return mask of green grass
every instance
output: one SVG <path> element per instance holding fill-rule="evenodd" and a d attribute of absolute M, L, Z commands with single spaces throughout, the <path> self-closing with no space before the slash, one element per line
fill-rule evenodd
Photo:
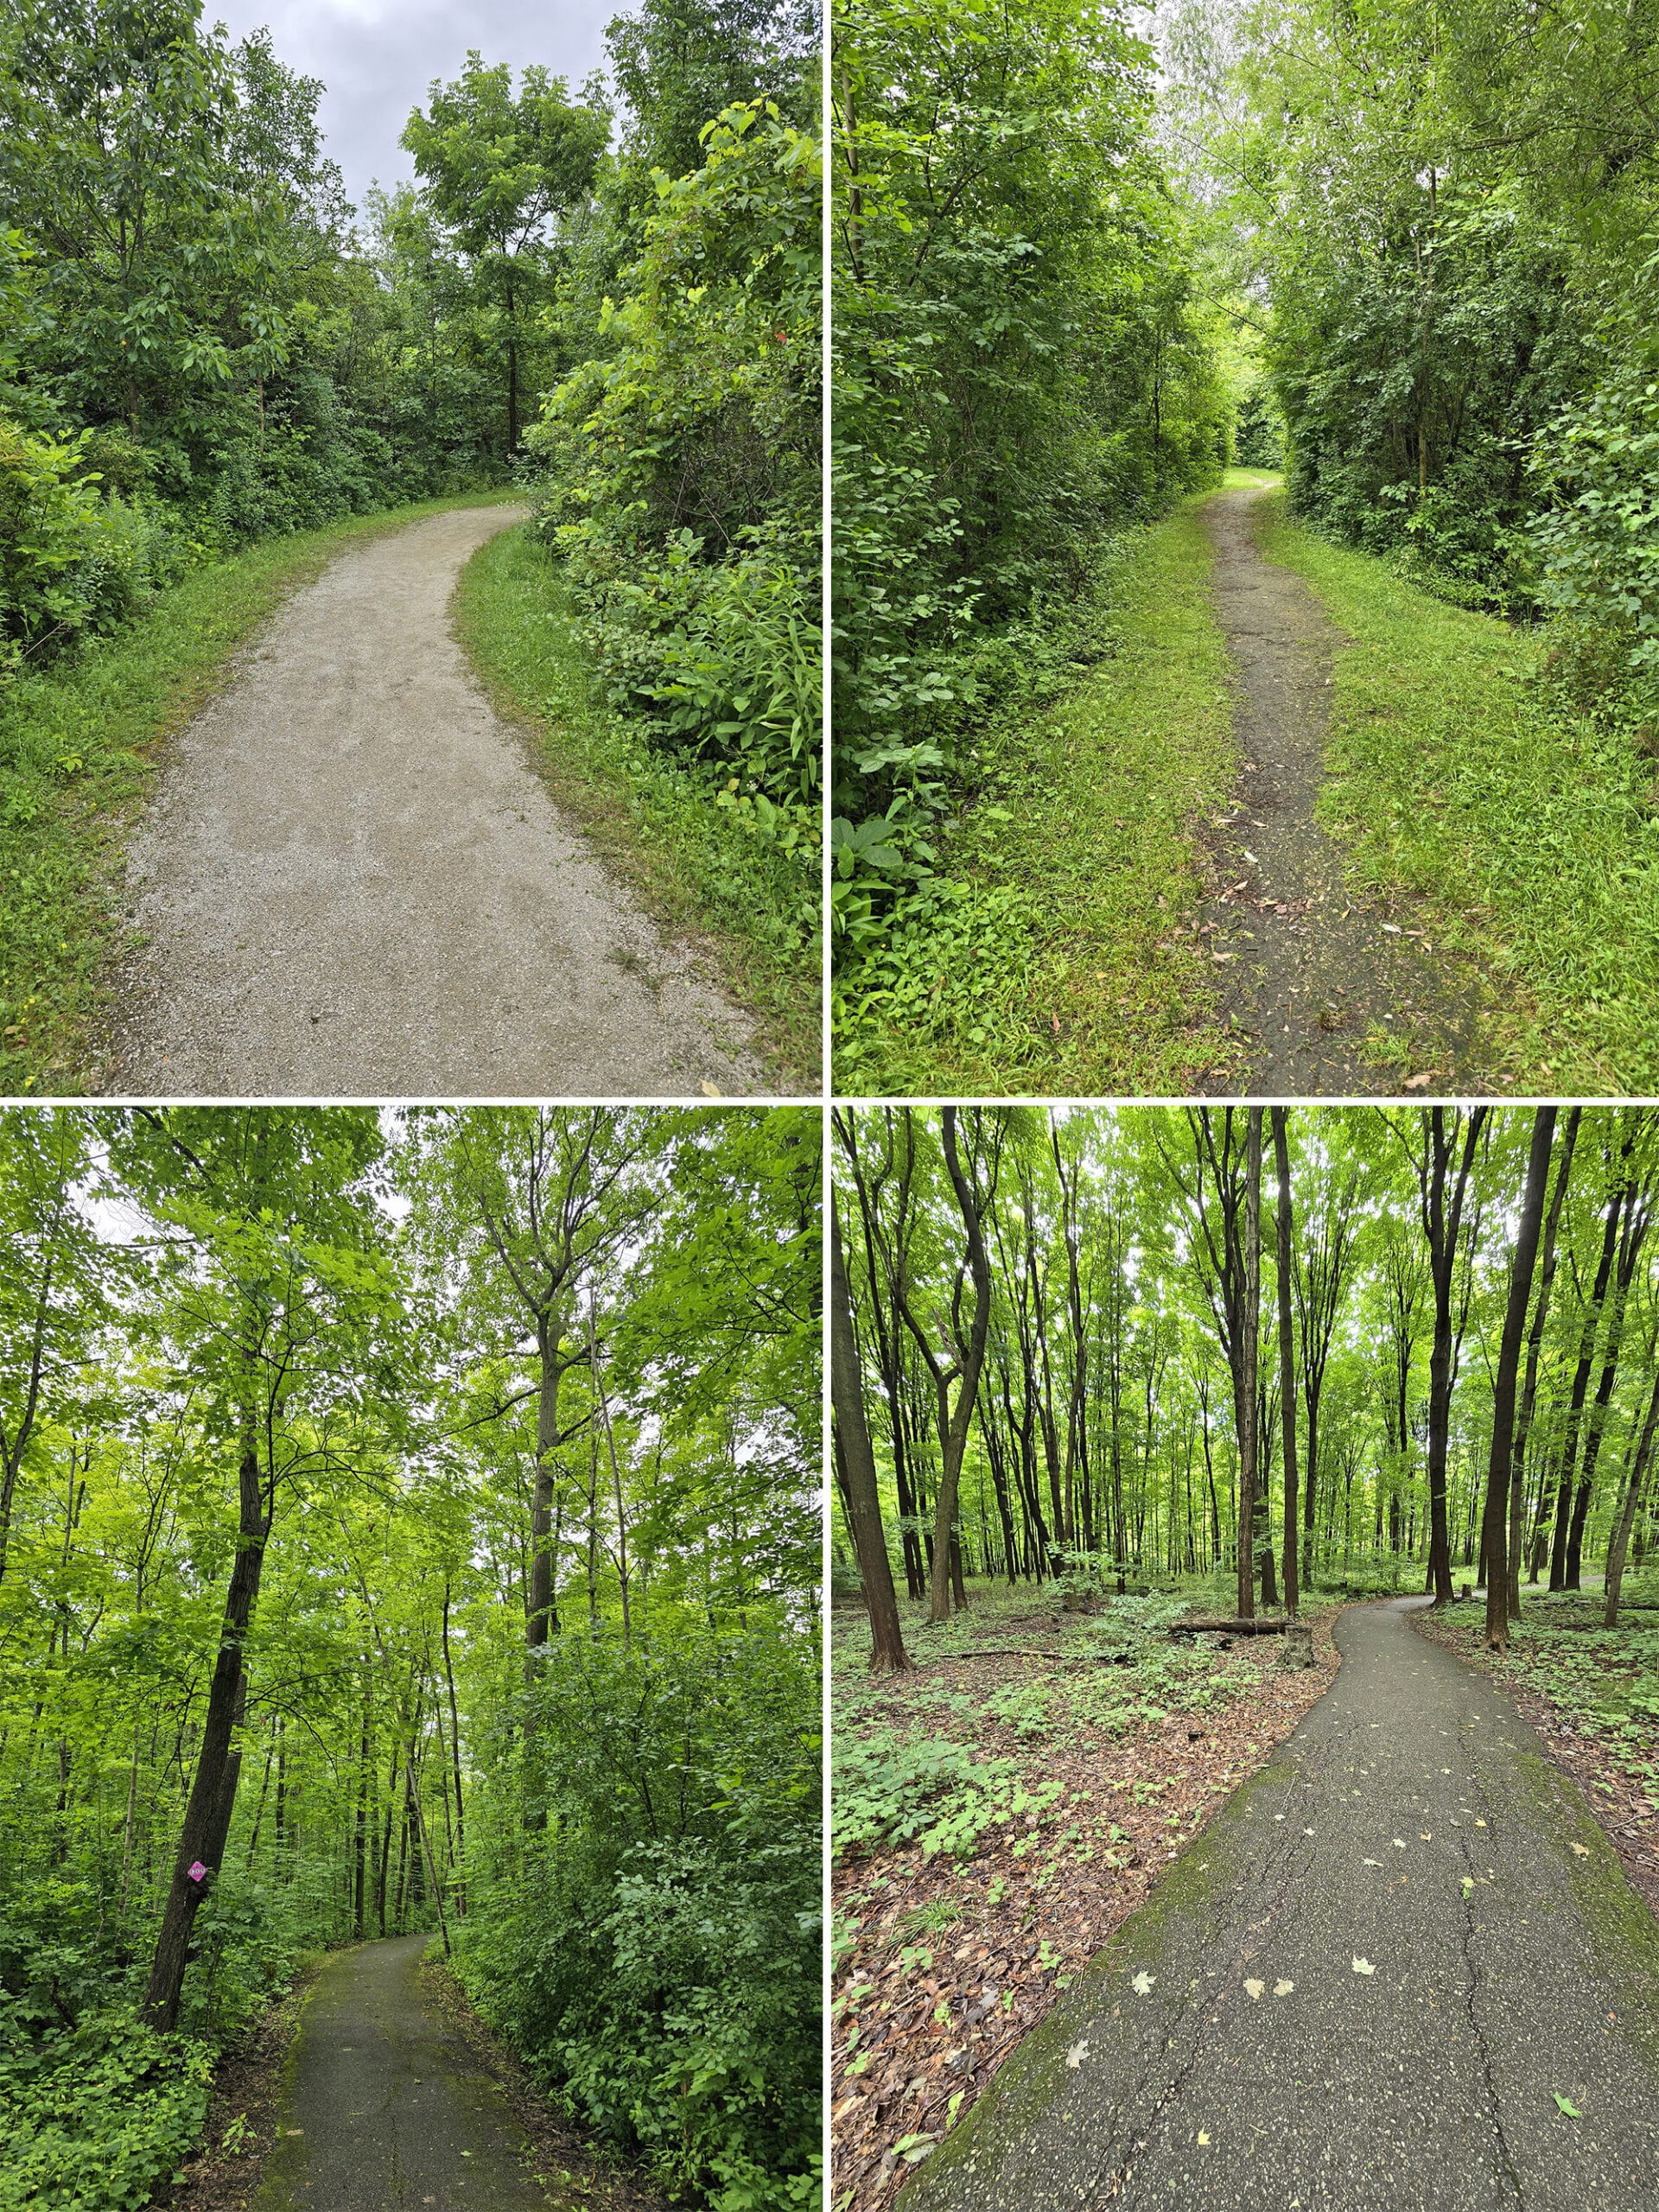
<path fill-rule="evenodd" d="M 137 621 L 109 639 L 91 641 L 53 671 L 23 677 L 0 693 L 0 1096 L 79 1095 L 95 1079 L 100 1034 L 124 931 L 118 903 L 127 834 L 159 762 L 160 742 L 183 727 L 224 683 L 230 658 L 287 595 L 319 573 L 343 546 L 428 514 L 513 495 L 474 493 L 410 505 L 258 544 L 162 593 Z"/>
<path fill-rule="evenodd" d="M 714 804 L 712 783 L 647 745 L 597 697 L 591 665 L 556 563 L 520 526 L 494 537 L 467 564 L 457 594 L 457 630 L 497 709 L 527 728 L 535 742 L 536 758 L 556 801 L 668 932 L 693 938 L 711 954 L 727 990 L 759 1018 L 758 1044 L 780 1089 L 817 1090 L 821 1058 L 819 877 L 740 828 Z"/>
<path fill-rule="evenodd" d="M 1187 830 L 1193 817 L 1221 799 L 1234 773 L 1227 656 L 1210 600 L 1211 548 L 1193 499 L 1128 546 L 1102 576 L 1099 623 L 1108 634 L 1109 655 L 1057 706 L 1004 717 L 984 734 L 978 758 L 982 795 L 940 858 L 947 885 L 931 911 L 896 928 L 889 944 L 843 987 L 836 1090 L 955 1095 L 1181 1093 L 1198 1072 L 1225 1065 L 1235 1049 L 1215 1020 L 1207 965 L 1184 931 L 1195 917 L 1201 889 Z"/>
<path fill-rule="evenodd" d="M 1274 499 L 1263 522 L 1262 551 L 1303 577 L 1353 642 L 1335 658 L 1329 785 L 1321 799 L 1321 818 L 1345 847 L 1357 886 L 1420 901 L 1431 918 L 1435 948 L 1486 978 L 1480 1057 L 1499 1079 L 1546 1093 L 1649 1092 L 1659 1087 L 1659 816 L 1649 803 L 1655 768 L 1629 741 L 1559 710 L 1538 676 L 1548 634 L 1517 632 L 1497 619 L 1446 605 L 1402 581 L 1376 558 L 1336 547 L 1294 524 Z"/>

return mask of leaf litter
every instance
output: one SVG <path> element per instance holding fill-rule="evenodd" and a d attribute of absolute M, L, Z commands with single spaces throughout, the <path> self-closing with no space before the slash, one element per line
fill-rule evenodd
<path fill-rule="evenodd" d="M 1039 1736 L 1001 1723 L 987 1709 L 997 1690 L 1052 1681 L 1030 1666 L 1032 1657 L 1064 1659 L 1052 1613 L 999 1614 L 993 1628 L 996 1655 L 950 1654 L 857 1690 L 864 1718 L 875 1700 L 890 1725 L 918 1705 L 937 1732 L 940 1708 L 962 1711 L 963 1735 L 985 1756 L 1017 1760 L 1029 1789 L 1058 1780 L 1063 1794 L 1046 1821 L 989 1829 L 967 1863 L 911 1846 L 880 1848 L 833 1868 L 832 1907 L 840 1937 L 832 1985 L 831 2096 L 834 2212 L 887 2212 L 905 2178 L 974 2104 L 1000 2066 L 1243 1782 L 1256 1773 L 1335 1678 L 1334 1605 L 1311 1620 L 1317 1664 L 1310 1670 L 1284 1669 L 1276 1663 L 1276 1639 L 1255 1638 L 1227 1654 L 1228 1701 L 1171 1710 L 1120 1732 L 1060 1726 Z M 1067 2050 L 1068 2066 L 1087 2065 L 1088 2038 Z M 1142 1969 L 1131 1986 L 1145 1997 L 1157 1979 Z M 868 1645 L 837 1663 L 851 1672 Z"/>

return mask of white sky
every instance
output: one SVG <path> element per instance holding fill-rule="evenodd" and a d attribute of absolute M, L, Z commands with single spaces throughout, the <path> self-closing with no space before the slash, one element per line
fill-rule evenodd
<path fill-rule="evenodd" d="M 359 207 L 372 181 L 387 186 L 413 177 L 412 163 L 397 143 L 411 108 L 423 104 L 431 80 L 458 77 L 469 48 L 478 49 L 487 65 L 506 60 L 516 74 L 534 61 L 566 78 L 574 93 L 589 72 L 604 65 L 603 31 L 612 16 L 632 11 L 627 0 L 204 0 L 203 24 L 221 22 L 234 41 L 269 26 L 277 60 L 324 83 L 319 113 L 329 154 L 343 170 L 348 196 Z"/>

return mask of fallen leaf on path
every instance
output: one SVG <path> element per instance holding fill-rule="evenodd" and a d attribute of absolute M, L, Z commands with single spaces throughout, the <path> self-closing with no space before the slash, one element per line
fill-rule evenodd
<path fill-rule="evenodd" d="M 1206 2132 L 1202 2130 L 1198 2133 L 1197 2140 L 1199 2146 L 1208 2145 L 1211 2139 Z"/>
<path fill-rule="evenodd" d="M 1556 2104 L 1562 2113 L 1575 2119 L 1581 2119 L 1583 2115 L 1569 2099 L 1558 2091 L 1552 2092 Z"/>
<path fill-rule="evenodd" d="M 1262 1980 L 1248 1979 L 1243 1983 L 1244 1989 L 1253 2001 L 1259 2001 L 1264 1993 L 1265 1986 Z"/>
<path fill-rule="evenodd" d="M 705 1079 L 701 1083 L 701 1090 L 703 1096 L 713 1098 L 718 1098 L 722 1095 L 715 1085 Z"/>
<path fill-rule="evenodd" d="M 1077 2069 L 1088 2056 L 1090 2048 L 1089 2040 L 1085 2037 L 1069 2049 L 1067 2058 L 1068 2068 Z"/>
<path fill-rule="evenodd" d="M 1569 1847 L 1577 1856 L 1589 1856 L 1588 1847 L 1575 1841 Z"/>
<path fill-rule="evenodd" d="M 1374 1963 L 1357 1956 L 1352 1959 L 1352 1971 L 1358 1974 L 1369 1977 L 1374 1975 L 1376 1969 Z"/>
<path fill-rule="evenodd" d="M 1132 1986 L 1140 1995 L 1149 1994 L 1156 1978 L 1142 1968 L 1133 1979 Z"/>
<path fill-rule="evenodd" d="M 1294 1982 L 1286 1979 L 1281 1979 L 1274 1984 L 1274 1995 L 1281 1998 L 1294 1993 Z"/>
<path fill-rule="evenodd" d="M 1413 1090 L 1427 1088 L 1432 1080 L 1432 1075 L 1428 1071 L 1404 1080 L 1403 1090 Z"/>

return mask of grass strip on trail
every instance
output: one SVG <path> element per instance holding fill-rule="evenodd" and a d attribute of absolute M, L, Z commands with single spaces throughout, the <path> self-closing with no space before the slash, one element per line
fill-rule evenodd
<path fill-rule="evenodd" d="M 105 639 L 87 640 L 61 664 L 0 689 L 0 1096 L 79 1095 L 95 1077 L 96 1035 L 124 934 L 120 902 L 127 831 L 160 760 L 160 742 L 186 726 L 229 677 L 231 658 L 277 607 L 352 543 L 440 512 L 514 496 L 475 492 L 413 504 L 257 544 L 162 593 L 136 622 Z"/>
<path fill-rule="evenodd" d="M 1234 771 L 1227 655 L 1210 594 L 1211 545 L 1192 499 L 1132 541 L 1104 568 L 1090 613 L 1091 672 L 1055 705 L 1000 713 L 979 744 L 979 795 L 941 856 L 938 898 L 857 971 L 858 998 L 842 1005 L 837 1089 L 950 1095 L 1183 1093 L 1196 1072 L 1225 1065 L 1237 1050 L 1214 1020 L 1206 942 L 1197 931 L 1202 885 L 1188 826 L 1224 798 Z"/>
<path fill-rule="evenodd" d="M 1483 1058 L 1509 1079 L 1548 1094 L 1649 1091 L 1659 1087 L 1659 810 L 1653 805 L 1655 764 L 1630 741 L 1554 708 L 1538 675 L 1547 638 L 1431 598 L 1370 556 L 1338 547 L 1292 523 L 1276 498 L 1264 517 L 1263 554 L 1302 576 L 1354 643 L 1336 656 L 1327 784 L 1320 817 L 1345 849 L 1356 887 L 1421 900 L 1433 912 L 1436 949 L 1475 963 L 1487 978 Z"/>
<path fill-rule="evenodd" d="M 817 1089 L 820 1048 L 821 903 L 817 856 L 795 861 L 741 827 L 715 802 L 721 777 L 690 769 L 658 750 L 604 705 L 558 564 L 522 525 L 493 537 L 463 569 L 456 600 L 458 635 L 497 710 L 531 735 L 535 761 L 559 805 L 664 929 L 707 947 L 729 993 L 760 1020 L 756 1043 L 784 1089 Z"/>

